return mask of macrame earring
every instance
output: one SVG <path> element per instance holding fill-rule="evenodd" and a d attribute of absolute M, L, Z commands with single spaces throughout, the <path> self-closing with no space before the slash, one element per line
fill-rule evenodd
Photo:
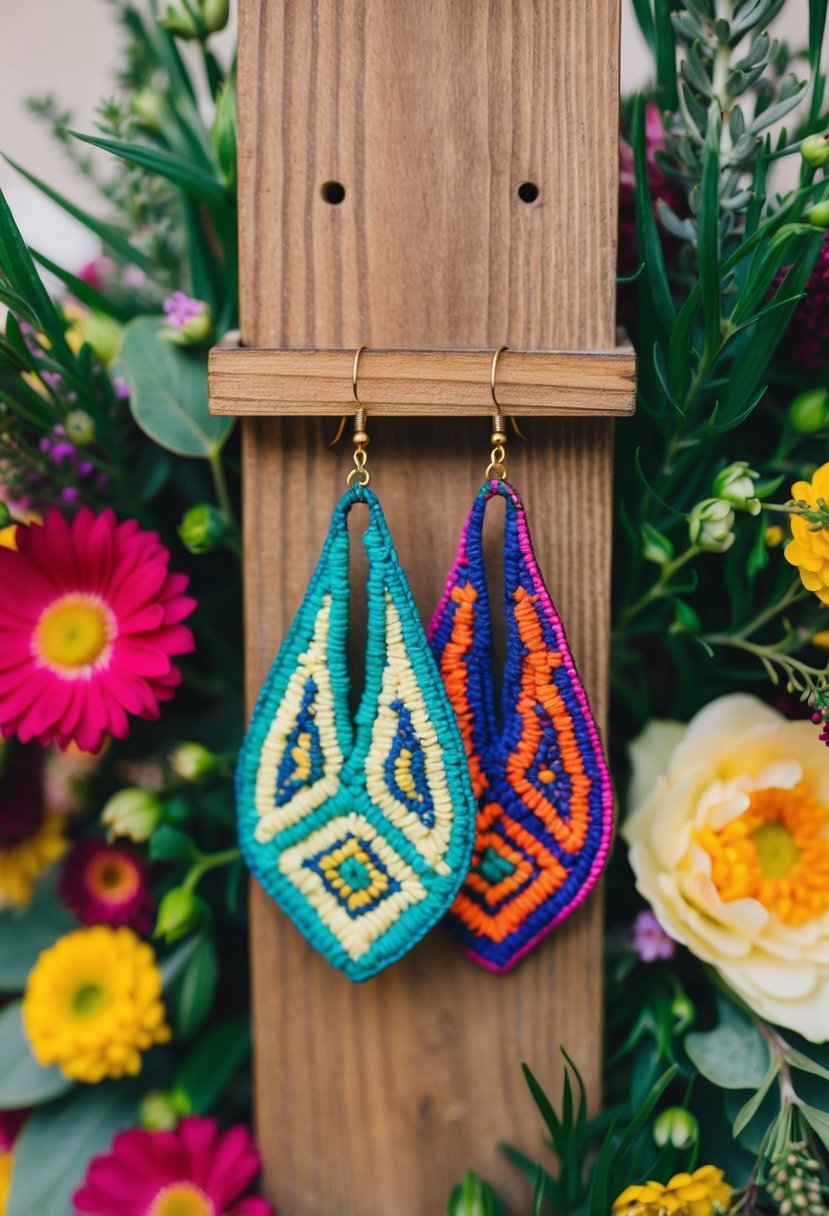
<path fill-rule="evenodd" d="M 478 811 L 472 866 L 447 919 L 448 926 L 473 960 L 499 973 L 509 969 L 584 900 L 602 871 L 612 836 L 612 790 L 600 739 L 559 618 L 536 563 L 522 501 L 506 479 L 504 422 L 495 393 L 495 374 L 501 346 L 492 361 L 491 388 L 496 410 L 491 461 L 461 535 L 458 553 L 428 632 L 464 740 Z M 493 686 L 491 617 L 482 545 L 482 530 L 487 502 L 498 494 L 505 499 L 504 578 L 507 653 L 500 716 Z"/>
<path fill-rule="evenodd" d="M 354 461 L 347 490 L 336 507 L 322 553 L 302 603 L 257 700 L 237 767 L 237 810 L 240 844 L 250 870 L 313 946 L 354 981 L 366 979 L 402 957 L 449 909 L 468 869 L 474 837 L 475 809 L 463 743 L 378 501 L 367 485 L 365 413 L 360 405 L 355 416 Z M 349 678 L 346 651 L 349 607 L 347 514 L 358 503 L 368 507 L 369 523 L 363 539 L 368 558 L 365 687 L 353 724 L 349 710 Z M 358 407 L 357 374 L 362 346 L 355 355 L 352 384 Z"/>

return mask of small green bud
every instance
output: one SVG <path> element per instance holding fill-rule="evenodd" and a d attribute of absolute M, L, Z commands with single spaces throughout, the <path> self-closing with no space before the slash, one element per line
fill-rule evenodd
<path fill-rule="evenodd" d="M 84 410 L 71 410 L 64 419 L 64 426 L 67 439 L 78 447 L 86 447 L 94 441 L 95 435 L 95 427 L 94 420 Z"/>
<path fill-rule="evenodd" d="M 801 155 L 806 164 L 813 168 L 822 167 L 829 163 L 829 133 L 809 135 L 801 145 Z"/>
<path fill-rule="evenodd" d="M 172 4 L 167 7 L 164 17 L 158 18 L 158 24 L 172 34 L 183 39 L 192 40 L 198 40 L 201 36 L 201 32 L 194 17 L 185 5 L 179 5 L 173 6 Z"/>
<path fill-rule="evenodd" d="M 701 633 L 702 625 L 699 615 L 691 605 L 680 599 L 675 599 L 675 619 L 669 630 L 670 634 L 687 633 Z"/>
<path fill-rule="evenodd" d="M 804 212 L 804 220 L 809 223 L 818 228 L 824 229 L 829 227 L 829 199 L 815 204 Z"/>
<path fill-rule="evenodd" d="M 164 808 L 164 817 L 165 823 L 177 828 L 183 828 L 189 823 L 193 815 L 193 809 L 187 798 L 178 795 L 174 795 L 167 798 Z"/>
<path fill-rule="evenodd" d="M 696 1118 L 691 1112 L 679 1107 L 672 1107 L 661 1112 L 654 1122 L 653 1129 L 653 1137 L 655 1142 L 659 1147 L 663 1147 L 669 1143 L 675 1148 L 679 1149 L 688 1147 L 697 1141 L 699 1134 L 699 1126 Z"/>
<path fill-rule="evenodd" d="M 145 129 L 157 132 L 162 129 L 162 121 L 165 115 L 166 107 L 164 96 L 156 90 L 148 87 L 136 91 L 132 96 L 130 102 L 130 108 Z"/>
<path fill-rule="evenodd" d="M 715 553 L 722 553 L 728 550 L 736 539 L 732 530 L 735 522 L 734 510 L 728 502 L 718 498 L 708 498 L 696 504 L 688 518 L 690 542 L 704 551 Z"/>
<path fill-rule="evenodd" d="M 177 530 L 182 543 L 191 553 L 200 554 L 210 552 L 219 546 L 227 536 L 228 530 L 225 518 L 219 509 L 211 504 L 204 503 L 189 508 L 184 514 Z"/>
<path fill-rule="evenodd" d="M 490 1185 L 475 1172 L 470 1169 L 460 1183 L 455 1186 L 450 1196 L 446 1216 L 495 1216 L 495 1207 L 494 1194 Z"/>
<path fill-rule="evenodd" d="M 814 434 L 823 431 L 829 427 L 829 391 L 825 388 L 815 388 L 804 392 L 799 395 L 791 402 L 788 412 L 790 421 L 795 431 L 801 434 Z"/>
<path fill-rule="evenodd" d="M 207 31 L 211 33 L 216 32 L 224 28 L 227 23 L 229 14 L 229 0 L 199 0 L 199 10 L 201 19 Z"/>
<path fill-rule="evenodd" d="M 695 1005 L 684 992 L 680 992 L 672 999 L 670 1007 L 674 1022 L 674 1032 L 678 1034 L 693 1025 L 696 1013 Z"/>
<path fill-rule="evenodd" d="M 673 557 L 674 549 L 671 541 L 650 524 L 646 523 L 642 527 L 642 554 L 645 559 L 660 565 L 664 565 Z"/>
<path fill-rule="evenodd" d="M 172 770 L 181 780 L 192 783 L 199 783 L 213 774 L 218 766 L 218 758 L 203 745 L 197 742 L 186 742 L 180 744 L 170 755 L 169 759 Z"/>
<path fill-rule="evenodd" d="M 758 476 L 757 472 L 751 469 L 746 461 L 737 461 L 726 467 L 715 477 L 712 488 L 712 493 L 715 498 L 721 499 L 737 509 L 746 511 L 756 516 L 761 510 L 761 504 L 755 494 L 754 478 Z"/>
<path fill-rule="evenodd" d="M 109 828 L 109 838 L 126 837 L 138 843 L 146 841 L 162 819 L 162 806 L 160 800 L 152 791 L 138 788 L 126 788 L 117 793 L 106 803 L 101 816 L 101 823 Z"/>
<path fill-rule="evenodd" d="M 150 1091 L 140 1104 L 140 1126 L 149 1131 L 169 1131 L 176 1127 L 181 1119 L 191 1113 L 191 1106 L 186 1094 L 181 1089 L 173 1089 L 169 1091 Z"/>
<path fill-rule="evenodd" d="M 229 80 L 221 89 L 217 100 L 215 117 L 211 131 L 211 143 L 221 172 L 226 185 L 231 189 L 235 186 L 237 173 L 236 163 L 237 141 L 237 126 L 236 93 L 233 81 Z"/>
<path fill-rule="evenodd" d="M 201 905 L 199 899 L 186 887 L 177 887 L 170 890 L 164 895 L 159 905 L 154 934 L 155 938 L 162 938 L 169 944 L 174 943 L 197 926 L 201 917 Z"/>
<path fill-rule="evenodd" d="M 182 346 L 198 345 L 209 340 L 213 332 L 213 313 L 207 304 L 203 304 L 202 308 L 189 317 L 182 325 L 166 325 L 159 329 L 158 333 L 161 338 L 174 344 Z"/>

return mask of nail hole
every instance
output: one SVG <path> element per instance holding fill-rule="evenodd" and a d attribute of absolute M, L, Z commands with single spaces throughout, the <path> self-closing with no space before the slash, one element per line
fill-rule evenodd
<path fill-rule="evenodd" d="M 520 185 L 517 192 L 520 199 L 527 204 L 534 202 L 538 198 L 539 190 L 535 183 L 527 181 Z"/>
<path fill-rule="evenodd" d="M 345 199 L 345 188 L 340 182 L 334 181 L 327 181 L 322 185 L 321 190 L 322 198 L 330 204 L 335 205 L 339 204 Z"/>

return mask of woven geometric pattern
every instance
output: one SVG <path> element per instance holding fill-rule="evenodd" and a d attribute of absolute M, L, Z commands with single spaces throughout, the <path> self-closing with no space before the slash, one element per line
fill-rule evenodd
<path fill-rule="evenodd" d="M 428 633 L 464 740 L 478 812 L 472 867 L 446 921 L 474 961 L 496 971 L 506 971 L 583 900 L 601 874 L 612 836 L 612 790 L 600 740 L 557 613 L 537 567 L 522 504 L 515 490 L 504 481 L 487 481 L 475 501 L 462 534 L 458 554 Z M 496 705 L 492 668 L 492 625 L 482 547 L 482 528 L 487 501 L 497 494 L 505 498 L 504 587 L 507 653 L 500 707 Z"/>
<path fill-rule="evenodd" d="M 258 698 L 237 767 L 237 812 L 240 844 L 251 871 L 317 949 L 355 981 L 367 978 L 404 955 L 448 910 L 468 869 L 474 837 L 475 809 L 464 745 L 375 495 L 357 486 L 346 493 L 335 510 L 327 540 L 303 602 Z M 365 689 L 353 721 L 349 708 L 349 677 L 346 656 L 349 604 L 347 515 L 357 501 L 369 506 L 369 522 L 364 541 L 368 557 Z"/>

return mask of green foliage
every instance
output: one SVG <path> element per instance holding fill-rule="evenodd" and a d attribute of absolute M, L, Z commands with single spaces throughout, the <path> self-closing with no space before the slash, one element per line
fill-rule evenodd
<path fill-rule="evenodd" d="M 43 1068 L 39 1065 L 32 1054 L 23 1028 L 21 1002 L 13 1001 L 0 1012 L 0 1109 L 21 1109 L 49 1101 L 64 1094 L 73 1087 L 73 1082 L 65 1077 L 58 1067 Z"/>
<path fill-rule="evenodd" d="M 198 354 L 170 343 L 159 336 L 160 323 L 150 318 L 140 316 L 128 324 L 124 330 L 120 359 L 123 374 L 131 388 L 130 407 L 135 421 L 148 437 L 161 446 L 180 456 L 206 458 L 221 448 L 235 423 L 233 418 L 213 416 L 209 413 L 204 361 Z"/>
<path fill-rule="evenodd" d="M 22 992 L 26 979 L 39 954 L 61 936 L 77 926 L 56 894 L 53 882 L 46 878 L 37 885 L 31 903 L 21 911 L 5 911 L 0 914 L 0 992 L 12 994 Z"/>
<path fill-rule="evenodd" d="M 114 1134 L 135 1124 L 138 1114 L 140 1086 L 133 1082 L 120 1082 L 82 1088 L 58 1102 L 39 1108 L 26 1123 L 15 1147 L 14 1168 L 6 1216 L 66 1216 L 72 1209 L 71 1197 L 83 1178 L 90 1158 L 108 1149 Z"/>

